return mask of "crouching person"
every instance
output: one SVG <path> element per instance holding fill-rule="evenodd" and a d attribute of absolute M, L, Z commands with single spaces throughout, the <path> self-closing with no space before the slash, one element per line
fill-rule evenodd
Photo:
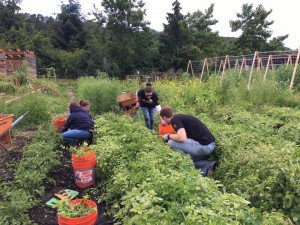
<path fill-rule="evenodd" d="M 72 142 L 80 142 L 86 140 L 91 140 L 92 138 L 92 131 L 94 124 L 94 123 L 88 111 L 85 109 L 81 107 L 76 103 L 71 103 L 69 106 L 70 114 L 68 118 L 67 119 L 65 126 L 60 131 L 62 136 L 65 141 Z"/>
<path fill-rule="evenodd" d="M 185 114 L 174 114 L 171 107 L 166 106 L 161 109 L 160 113 L 160 117 L 164 120 L 166 124 L 171 124 L 176 132 L 175 134 L 167 134 L 163 136 L 164 141 L 175 151 L 181 152 L 183 154 L 189 154 L 193 161 L 196 168 L 200 170 L 201 174 L 208 177 L 216 165 L 216 161 L 211 161 L 207 160 L 208 156 L 213 153 L 215 146 L 215 139 L 209 130 L 199 119 L 194 116 Z"/>

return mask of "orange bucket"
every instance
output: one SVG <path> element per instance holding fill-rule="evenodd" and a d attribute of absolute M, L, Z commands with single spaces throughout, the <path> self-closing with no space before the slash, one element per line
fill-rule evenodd
<path fill-rule="evenodd" d="M 76 218 L 72 218 L 60 216 L 58 214 L 58 224 L 61 225 L 93 225 L 96 223 L 98 216 L 97 210 L 90 214 L 82 217 Z M 97 209 L 97 204 L 94 202 L 90 200 L 84 200 L 84 204 L 87 206 L 91 206 Z M 71 200 L 70 203 L 72 204 L 76 204 L 80 203 L 81 199 L 77 199 L 75 200 Z"/>
<path fill-rule="evenodd" d="M 52 120 L 52 124 L 56 129 L 56 133 L 60 133 L 60 131 L 64 126 L 66 123 L 66 117 L 62 116 L 56 116 L 58 117 L 54 117 Z"/>
<path fill-rule="evenodd" d="M 75 182 L 76 186 L 80 187 L 81 188 L 85 188 L 89 186 L 94 185 L 96 181 L 95 169 L 96 163 L 96 155 L 95 151 L 91 152 L 86 155 L 74 154 L 72 154 L 72 166 L 73 166 Z"/>
<path fill-rule="evenodd" d="M 172 134 L 176 133 L 175 132 L 172 126 L 173 125 L 165 125 L 159 124 L 159 135 L 163 135 L 171 133 Z"/>

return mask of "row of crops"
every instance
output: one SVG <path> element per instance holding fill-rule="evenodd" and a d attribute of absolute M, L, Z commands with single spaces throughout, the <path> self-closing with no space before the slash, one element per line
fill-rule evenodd
<path fill-rule="evenodd" d="M 141 86 L 135 81 L 122 81 L 110 78 L 101 72 L 98 77 L 84 77 L 77 80 L 76 95 L 77 99 L 89 99 L 91 103 L 91 112 L 96 123 L 95 145 L 91 146 L 97 151 L 98 162 L 97 167 L 97 184 L 86 191 L 98 197 L 98 201 L 106 204 L 107 213 L 115 217 L 115 222 L 122 224 L 300 224 L 300 166 L 299 162 L 300 154 L 300 116 L 299 109 L 300 97 L 298 93 L 289 91 L 286 85 L 275 78 L 266 82 L 258 76 L 254 76 L 251 91 L 247 87 L 247 78 L 239 78 L 234 74 L 229 73 L 222 79 L 217 76 L 212 76 L 204 83 L 186 76 L 170 80 L 156 81 L 153 86 L 161 101 L 162 106 L 169 105 L 178 113 L 188 113 L 196 116 L 206 124 L 217 139 L 217 151 L 221 159 L 220 165 L 213 175 L 212 179 L 202 177 L 198 170 L 194 169 L 191 160 L 173 151 L 163 143 L 156 131 L 151 132 L 135 117 L 123 116 L 116 100 L 118 95 L 124 92 L 136 92 Z M 26 184 L 41 187 L 46 175 L 55 164 L 55 160 L 48 164 L 46 159 L 42 165 L 46 168 L 35 182 L 30 183 L 30 177 L 26 172 L 37 166 L 41 166 L 33 155 L 29 155 L 20 168 L 32 157 L 37 161 L 20 170 L 19 183 L 2 184 L 0 211 L 11 217 L 6 217 L 2 221 L 9 221 L 13 218 L 17 221 L 22 221 L 28 209 L 37 203 L 33 196 L 35 191 L 44 192 L 39 188 L 26 188 Z M 31 127 L 43 122 L 50 123 L 52 115 L 66 110 L 67 101 L 57 92 L 55 83 L 38 81 L 38 85 L 44 87 L 43 92 L 24 96 L 16 103 L 2 104 L 4 111 L 14 111 L 18 116 L 29 110 L 31 115 L 20 126 Z M 29 203 L 20 213 L 12 210 L 15 200 L 12 196 L 18 197 L 17 193 L 26 193 L 24 206 L 27 198 Z M 27 151 L 38 151 L 40 143 L 35 147 L 34 143 Z M 56 156 L 40 153 L 52 160 Z M 158 117 L 154 125 L 159 123 Z M 9 191 L 15 189 L 15 194 Z"/>
<path fill-rule="evenodd" d="M 223 79 L 213 75 L 205 84 L 189 78 L 155 82 L 154 88 L 161 100 L 161 105 L 171 105 L 177 113 L 186 113 L 196 115 L 211 129 L 217 140 L 217 150 L 221 158 L 221 163 L 213 176 L 213 180 L 202 178 L 192 166 L 189 158 L 184 158 L 164 145 L 155 132 L 151 133 L 133 119 L 121 117 L 120 113 L 103 115 L 97 119 L 97 140 L 96 145 L 99 162 L 98 171 L 99 185 L 91 191 L 99 194 L 99 200 L 107 203 L 111 213 L 125 224 L 139 223 L 144 224 L 159 223 L 163 224 L 184 222 L 186 224 L 228 224 L 243 223 L 248 224 L 270 224 L 299 223 L 300 207 L 300 167 L 299 162 L 300 152 L 299 95 L 291 91 L 275 79 L 265 82 L 258 76 L 254 78 L 252 89 L 248 90 L 246 85 L 247 79 L 237 77 L 229 74 Z M 117 94 L 130 91 L 134 92 L 140 88 L 134 81 L 125 83 L 107 78 L 81 78 L 78 82 L 78 96 L 86 98 L 90 98 L 95 115 L 111 111 L 118 112 L 118 106 L 115 101 Z"/>

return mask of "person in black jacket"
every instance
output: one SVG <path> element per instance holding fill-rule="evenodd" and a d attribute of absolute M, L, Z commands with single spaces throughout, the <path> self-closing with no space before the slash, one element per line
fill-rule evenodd
<path fill-rule="evenodd" d="M 213 153 L 215 146 L 215 139 L 209 130 L 198 118 L 191 115 L 183 114 L 174 114 L 172 108 L 168 106 L 161 108 L 160 115 L 167 124 L 171 124 L 176 132 L 175 134 L 167 134 L 163 136 L 164 141 L 175 151 L 181 152 L 183 154 L 189 154 L 193 161 L 196 168 L 200 169 L 200 172 L 205 176 L 209 175 L 216 165 L 217 161 L 210 161 L 206 159 L 209 155 Z"/>
<path fill-rule="evenodd" d="M 161 108 L 160 105 L 158 96 L 156 93 L 149 84 L 144 88 L 138 91 L 137 93 L 139 105 L 144 117 L 145 123 L 147 128 L 151 130 L 153 129 L 153 125 L 155 117 L 157 112 L 159 112 Z"/>
<path fill-rule="evenodd" d="M 76 103 L 71 103 L 69 106 L 70 111 L 70 115 L 67 119 L 65 126 L 60 131 L 62 136 L 64 140 L 71 142 L 75 142 L 83 140 L 88 140 L 92 138 L 92 131 L 94 124 L 94 123 L 88 111 L 85 109 L 81 107 Z"/>

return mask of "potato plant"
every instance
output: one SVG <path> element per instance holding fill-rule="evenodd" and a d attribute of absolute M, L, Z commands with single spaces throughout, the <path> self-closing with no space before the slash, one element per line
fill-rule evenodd
<path fill-rule="evenodd" d="M 94 194 L 99 194 L 99 200 L 107 203 L 111 207 L 110 211 L 120 223 L 125 224 L 241 224 L 283 224 L 285 220 L 281 213 L 266 213 L 262 215 L 259 210 L 248 206 L 250 202 L 240 196 L 220 191 L 222 185 L 216 181 L 202 177 L 197 169 L 195 170 L 189 157 L 184 157 L 178 153 L 172 151 L 169 147 L 165 145 L 155 131 L 151 132 L 139 123 L 134 121 L 129 117 L 120 117 L 110 113 L 103 115 L 96 120 L 96 143 L 94 147 L 97 152 L 98 161 L 97 168 L 98 180 L 98 187 L 91 189 Z"/>

